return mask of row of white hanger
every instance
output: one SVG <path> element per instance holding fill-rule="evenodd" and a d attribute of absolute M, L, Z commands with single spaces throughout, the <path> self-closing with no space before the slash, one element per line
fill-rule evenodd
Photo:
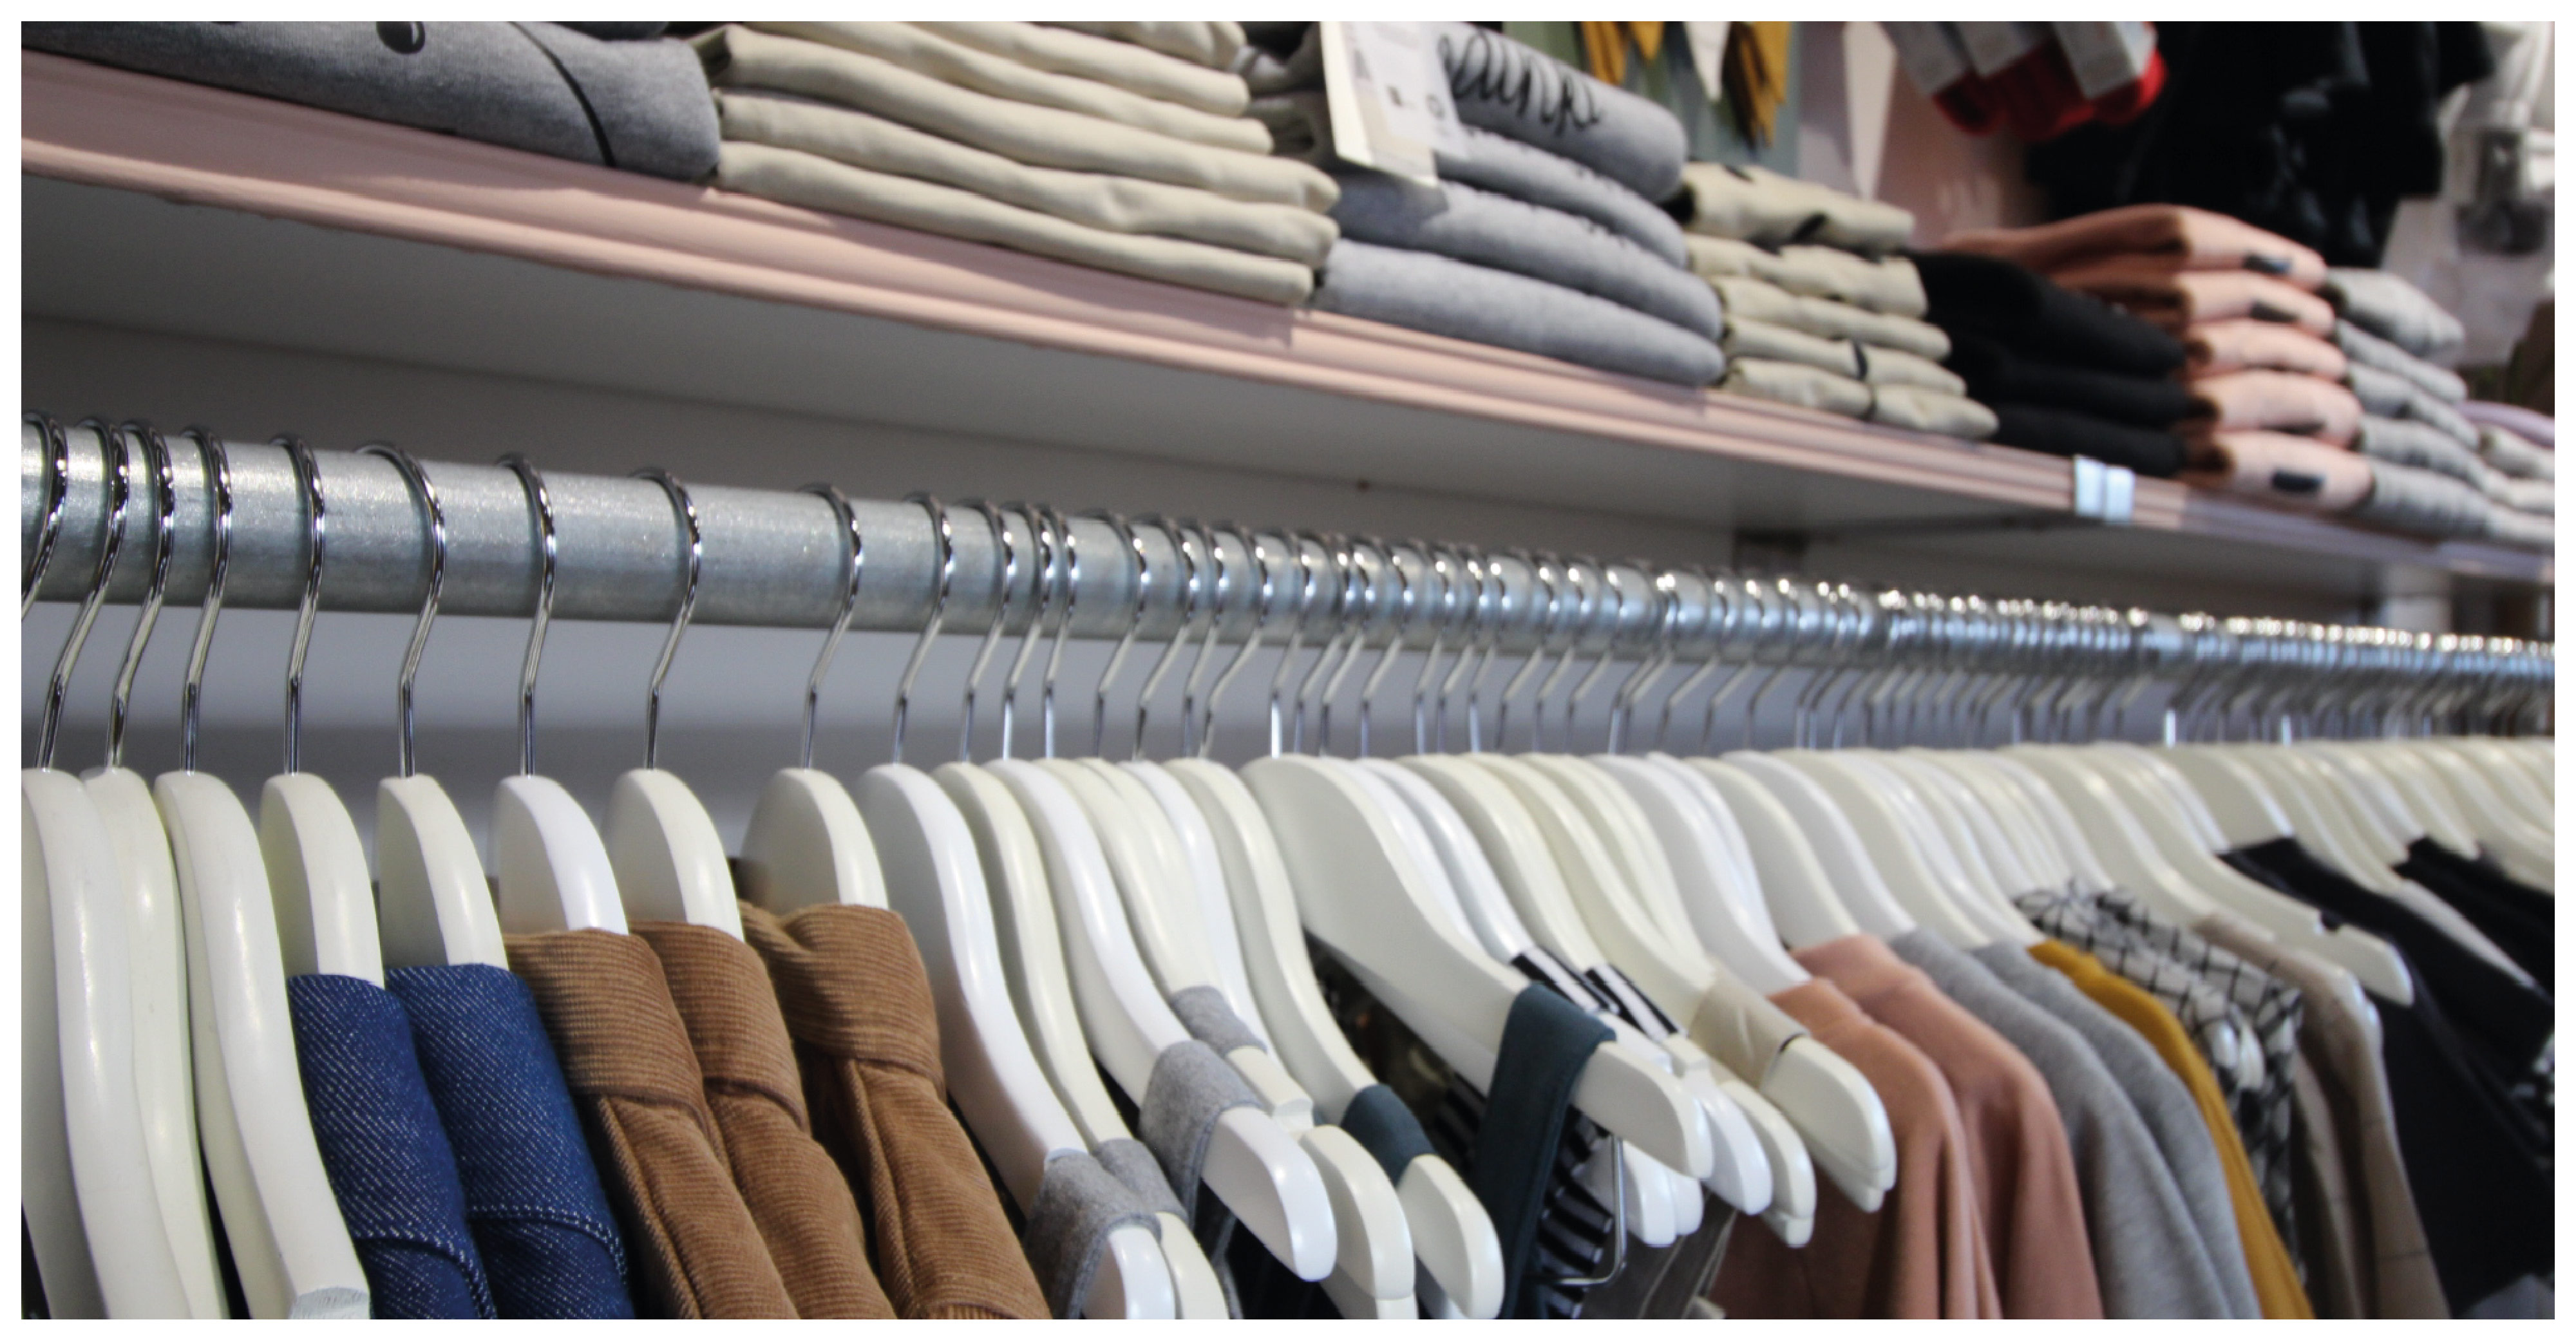
<path fill-rule="evenodd" d="M 1691 1037 L 1739 1040 L 1764 997 L 1806 977 L 1781 946 L 1924 926 L 1963 946 L 2037 939 L 2008 896 L 2038 888 L 2129 888 L 2175 917 L 2226 906 L 2350 969 L 2355 983 L 2404 1001 L 2402 970 L 2373 940 L 2315 917 L 2215 860 L 2218 850 L 2293 831 L 2339 865 L 2411 834 L 2546 840 L 2546 805 L 2462 806 L 2460 773 L 2508 766 L 2546 781 L 2545 745 L 2431 740 L 2152 752 L 2114 745 L 1963 752 L 1794 751 L 1713 758 L 1420 755 L 1398 762 L 1281 753 L 1236 773 L 1199 757 L 1163 763 L 1053 759 L 1054 683 L 1080 560 L 1060 517 L 980 506 L 1000 553 L 996 612 L 967 683 L 969 751 L 975 687 L 1017 599 L 1023 543 L 1035 600 L 1002 704 L 1006 756 L 1019 679 L 1055 606 L 1044 693 L 1047 759 L 870 769 L 853 794 L 811 765 L 815 704 L 863 574 L 863 542 L 838 492 L 817 486 L 849 532 L 847 601 L 808 685 L 804 764 L 766 786 L 743 844 L 742 895 L 775 910 L 842 902 L 902 911 L 931 970 L 952 1095 L 1017 1203 L 1028 1206 L 1051 1158 L 1127 1135 L 1099 1074 L 1138 1097 L 1159 1053 L 1188 1036 L 1167 1001 L 1185 988 L 1214 987 L 1269 1049 L 1229 1057 L 1264 1103 L 1226 1114 L 1209 1146 L 1205 1185 L 1269 1251 L 1355 1316 L 1492 1315 L 1503 1277 L 1492 1226 L 1454 1169 L 1426 1156 L 1393 1181 L 1332 1121 L 1371 1078 L 1331 1020 L 1304 950 L 1312 934 L 1469 1083 L 1489 1089 L 1505 1013 L 1533 963 L 1614 1023 L 1574 1098 L 1616 1141 L 1594 1171 L 1630 1234 L 1655 1244 L 1696 1228 L 1702 1187 L 1800 1241 L 1813 1218 L 1816 1170 L 1865 1207 L 1894 1183 L 1887 1117 L 1859 1074 L 1813 1041 L 1721 1061 Z M 430 591 L 403 668 L 401 775 L 379 786 L 376 895 L 348 813 L 320 780 L 293 770 L 295 710 L 328 529 L 311 455 L 290 440 L 313 527 L 289 686 L 289 770 L 264 787 L 258 827 L 223 783 L 193 771 L 197 691 L 220 602 L 231 504 L 221 444 L 192 430 L 217 500 L 216 565 L 186 682 L 186 765 L 151 788 L 116 766 L 126 698 L 167 570 L 172 510 L 168 451 L 147 426 L 96 427 L 119 444 L 108 544 L 52 686 L 42 760 L 24 788 L 29 887 L 76 893 L 27 901 L 86 938 L 82 992 L 53 985 L 60 1059 L 99 1064 L 64 1086 L 71 1187 L 27 1199 L 40 1259 L 113 1243 L 66 1280 L 95 1280 L 111 1313 L 218 1314 L 207 1213 L 193 1171 L 196 1123 L 254 1314 L 364 1313 L 365 1291 L 302 1112 L 282 983 L 290 973 L 346 973 L 380 982 L 385 964 L 505 963 L 501 932 L 626 927 L 628 918 L 682 919 L 740 935 L 733 882 L 714 823 L 678 778 L 651 765 L 661 682 L 688 622 L 701 546 L 687 491 L 658 473 L 686 533 L 684 595 L 648 690 L 647 766 L 617 780 L 605 839 L 562 787 L 533 773 L 533 687 L 553 590 L 554 528 L 541 476 L 519 460 L 543 563 L 521 694 L 522 771 L 496 794 L 492 895 L 467 830 L 435 781 L 410 772 L 410 687 L 436 606 L 446 543 L 435 488 L 394 449 L 427 519 Z M 1139 717 L 1208 602 L 1207 636 L 1184 686 L 1184 737 L 1212 733 L 1215 700 L 1255 650 L 1273 611 L 1275 553 L 1298 567 L 1298 631 L 1331 563 L 1340 623 L 1295 696 L 1296 724 L 1318 684 L 1326 707 L 1363 650 L 1386 576 L 1401 582 L 1404 624 L 1415 616 L 1413 576 L 1387 546 L 1236 534 L 1260 600 L 1253 633 L 1211 688 L 1200 690 L 1232 588 L 1214 532 L 1157 524 L 1184 567 L 1190 610 L 1139 693 Z M 156 568 L 111 709 L 111 767 L 77 783 L 49 769 L 61 691 L 116 561 L 137 447 L 157 485 Z M 1085 1311 L 1096 1317 L 1223 1316 L 1216 1274 L 1178 1217 L 1112 1234 Z M 1448 619 L 1472 581 L 1476 633 L 1440 691 L 1441 709 L 1471 660 L 1469 723 L 1506 587 L 1482 560 L 1414 547 L 1444 617 L 1416 690 L 1416 732 Z M 896 698 L 897 757 L 912 683 L 939 631 L 953 565 L 946 510 L 924 497 L 941 545 L 939 594 Z M 1619 721 L 1668 663 L 1659 652 L 1619 691 Z M 1362 739 L 1369 701 L 1406 629 L 1398 625 L 1362 691 Z M 1271 686 L 1274 743 L 1299 632 Z M 1147 549 L 1115 518 L 1142 594 Z M 1134 622 L 1094 693 L 1097 727 Z M 28 952 L 29 1078 L 40 988 Z M 1565 603 L 1544 565 L 1550 629 Z M 1571 637 L 1540 702 L 1574 659 Z"/>

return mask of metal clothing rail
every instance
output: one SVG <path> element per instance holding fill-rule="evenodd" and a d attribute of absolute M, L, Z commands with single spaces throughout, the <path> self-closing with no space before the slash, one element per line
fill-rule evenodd
<path fill-rule="evenodd" d="M 1074 637 L 1162 639 L 1215 617 L 1218 636 L 1359 633 L 1371 646 L 1473 643 L 1485 657 L 1541 651 L 1613 652 L 1672 665 L 1709 660 L 1869 671 L 1877 688 L 1947 677 L 2084 679 L 2105 687 L 2171 682 L 2178 700 L 2206 711 L 2277 711 L 2289 686 L 2378 695 L 2387 707 L 2532 718 L 2555 678 L 2551 644 L 1852 588 L 1808 579 L 1742 576 L 1440 546 L 1087 514 L 1069 521 L 1070 551 L 1042 569 L 1041 527 L 1002 505 L 1003 545 L 988 514 L 952 499 L 945 627 L 953 633 L 987 628 L 1011 572 L 1005 628 L 1025 628 L 1041 576 L 1053 577 L 1053 612 Z M 847 531 L 826 499 L 807 493 L 689 484 L 704 541 L 694 623 L 827 629 L 839 613 L 847 582 Z M 96 419 L 59 425 L 31 411 L 22 419 L 21 553 L 51 548 L 35 600 L 84 596 L 105 542 L 118 440 L 134 500 L 106 599 L 140 601 L 152 547 L 132 541 L 159 510 L 139 428 Z M 684 536 L 663 486 L 648 479 L 553 473 L 544 476 L 558 537 L 555 619 L 668 621 L 681 603 Z M 320 605 L 334 611 L 416 613 L 426 591 L 430 553 L 422 510 L 398 467 L 378 455 L 315 451 L 328 539 Z M 540 564 L 534 515 L 522 481 L 506 467 L 428 461 L 448 532 L 442 610 L 450 614 L 529 617 L 536 609 Z M 285 446 L 217 440 L 229 466 L 232 513 L 227 606 L 292 609 L 303 591 L 311 519 Z M 942 589 L 930 513 L 919 502 L 852 501 L 866 552 L 851 628 L 917 632 Z M 215 513 L 197 435 L 165 431 L 175 535 L 165 593 L 174 607 L 201 599 L 212 563 Z"/>

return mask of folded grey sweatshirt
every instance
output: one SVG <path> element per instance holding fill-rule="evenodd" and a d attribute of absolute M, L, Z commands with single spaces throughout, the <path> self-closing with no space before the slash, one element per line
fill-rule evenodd
<path fill-rule="evenodd" d="M 1677 266 L 1687 263 L 1681 230 L 1669 215 L 1640 195 L 1570 159 L 1473 126 L 1461 126 L 1465 152 L 1435 151 L 1435 169 L 1441 180 L 1459 182 L 1593 221 Z M 1269 128 L 1277 153 L 1329 168 L 1336 164 L 1326 99 L 1320 88 L 1256 96 L 1249 111 Z"/>
<path fill-rule="evenodd" d="M 2423 422 L 2468 445 L 2475 446 L 2479 440 L 2477 427 L 2450 405 L 2438 399 L 2407 377 L 2358 362 L 2349 362 L 2346 371 L 2345 382 L 2368 413 L 2387 418 L 2401 418 Z"/>
<path fill-rule="evenodd" d="M 2427 362 L 2345 319 L 2336 322 L 2332 339 L 2350 360 L 2405 377 L 2445 404 L 2456 405 L 2466 399 L 2466 383 L 2457 373 Z"/>
<path fill-rule="evenodd" d="M 2464 482 L 2482 494 L 2487 493 L 2489 481 L 2500 474 L 2479 457 L 2473 448 L 2421 421 L 2386 418 L 2365 414 L 2351 444 L 2353 450 L 2369 457 L 2439 472 Z"/>
<path fill-rule="evenodd" d="M 1681 121 L 1659 104 L 1603 82 L 1500 33 L 1463 23 L 1437 24 L 1437 50 L 1449 80 L 1451 96 L 1460 120 L 1578 161 L 1653 201 L 1667 200 L 1678 188 L 1689 147 Z"/>
<path fill-rule="evenodd" d="M 2476 489 L 2450 476 L 2389 460 L 2370 459 L 2373 489 L 2351 512 L 2350 516 L 2407 532 L 2444 537 L 2486 537 L 2494 529 L 2491 515 L 2501 510 Z"/>
<path fill-rule="evenodd" d="M 2379 270 L 2337 267 L 2329 270 L 2322 291 L 2343 317 L 2419 358 L 2435 358 L 2458 350 L 2466 337 L 2461 322 L 2414 285 L 2396 274 Z"/>
<path fill-rule="evenodd" d="M 25 23 L 21 46 L 557 157 L 684 181 L 702 180 L 716 165 L 717 129 L 704 75 L 688 46 L 672 41 L 604 41 L 552 23 L 183 22 Z"/>
<path fill-rule="evenodd" d="M 1687 387 L 1707 386 L 1726 372 L 1725 357 L 1714 341 L 1612 302 L 1510 272 L 1479 266 L 1430 253 L 1377 246 L 1346 237 L 1336 243 L 1319 278 L 1313 304 L 1316 308 Z"/>
<path fill-rule="evenodd" d="M 1438 254 L 1492 268 L 1511 271 L 1616 302 L 1715 340 L 1723 333 L 1718 297 L 1696 276 L 1589 220 L 1456 182 L 1427 186 L 1370 170 L 1346 168 L 1333 173 L 1342 193 L 1331 214 L 1346 237 L 1362 242 Z"/>

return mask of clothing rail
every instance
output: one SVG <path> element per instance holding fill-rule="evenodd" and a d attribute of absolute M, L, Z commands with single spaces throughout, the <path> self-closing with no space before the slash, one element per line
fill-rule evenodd
<path fill-rule="evenodd" d="M 1833 669 L 1844 698 L 1945 678 L 2005 685 L 2051 678 L 2134 699 L 2145 684 L 2172 683 L 2176 710 L 2261 716 L 2320 693 L 2399 717 L 2476 716 L 2496 722 L 2541 723 L 2554 675 L 2553 644 L 1872 589 L 1807 579 L 1674 570 L 1399 542 L 1088 515 L 1070 520 L 1072 564 L 1045 570 L 1071 586 L 1071 636 L 1160 640 L 1216 615 L 1221 638 L 1360 631 L 1369 644 L 1473 646 L 1485 657 L 1546 651 L 1617 652 L 1671 666 L 1708 660 Z M 694 623 L 827 628 L 839 612 L 847 580 L 847 535 L 828 502 L 815 494 L 689 484 L 704 540 Z M 555 618 L 647 622 L 671 619 L 681 603 L 683 533 L 665 489 L 653 480 L 556 473 L 544 477 L 558 536 Z M 327 536 L 320 605 L 335 611 L 416 612 L 425 596 L 429 559 L 422 511 L 397 466 L 376 455 L 315 451 Z M 521 480 L 505 467 L 427 461 L 447 527 L 444 613 L 527 617 L 535 612 L 541 563 L 532 511 Z M 114 463 L 100 420 L 51 426 L 33 411 L 22 422 L 21 552 L 33 559 L 49 528 L 55 535 L 36 598 L 74 601 L 88 590 L 105 536 Z M 291 609 L 302 594 L 310 524 L 285 446 L 223 441 L 233 499 L 226 606 Z M 866 554 L 851 628 L 917 632 L 930 617 L 940 588 L 931 516 L 918 502 L 853 501 Z M 202 597 L 212 561 L 214 512 L 198 438 L 182 431 L 164 439 L 175 506 L 167 601 L 181 607 Z M 986 515 L 954 499 L 946 505 L 953 555 L 943 622 L 949 632 L 982 632 L 993 617 L 1004 555 Z M 158 502 L 141 432 L 122 435 L 132 502 L 107 599 L 139 602 L 146 588 Z M 1009 505 L 1002 512 L 1014 579 L 1006 629 L 1025 628 L 1043 563 L 1032 526 Z M 1055 587 L 1050 628 L 1065 615 L 1064 586 Z"/>

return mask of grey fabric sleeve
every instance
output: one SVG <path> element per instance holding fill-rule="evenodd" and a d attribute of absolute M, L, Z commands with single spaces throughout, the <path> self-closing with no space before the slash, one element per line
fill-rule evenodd
<path fill-rule="evenodd" d="M 545 23 L 189 22 L 125 23 L 27 23 L 21 46 L 557 157 L 685 181 L 701 180 L 715 165 L 718 133 L 704 75 L 688 46 L 670 41 L 604 41 L 563 26 Z"/>
<path fill-rule="evenodd" d="M 1707 386 L 1725 373 L 1725 358 L 1715 342 L 1667 322 L 1608 301 L 1524 276 L 1431 254 L 1360 243 L 1345 236 L 1329 255 L 1312 304 L 1317 308 L 1643 378 L 1691 387 Z"/>
<path fill-rule="evenodd" d="M 1030 1207 L 1022 1237 L 1023 1249 L 1057 1319 L 1077 1318 L 1086 1298 L 1111 1232 L 1124 1225 L 1152 1228 L 1152 1214 L 1137 1196 L 1090 1155 L 1071 1151 L 1055 1156 L 1047 1164 L 1037 1196 Z"/>
<path fill-rule="evenodd" d="M 1219 990 L 1211 986 L 1195 986 L 1171 995 L 1169 1004 L 1191 1036 L 1224 1056 L 1246 1046 L 1268 1053 L 1268 1046 L 1254 1034 L 1235 1012 Z"/>
<path fill-rule="evenodd" d="M 1236 1107 L 1259 1107 L 1258 1098 L 1246 1082 L 1209 1046 L 1194 1039 L 1171 1045 L 1156 1059 L 1139 1106 L 1137 1135 L 1156 1157 L 1193 1225 L 1197 1225 L 1203 1164 L 1209 1139 L 1221 1114 Z"/>
<path fill-rule="evenodd" d="M 1188 1211 L 1180 1202 L 1153 1152 L 1142 1143 L 1131 1138 L 1114 1138 L 1102 1143 L 1094 1154 L 1099 1163 L 1138 1197 L 1148 1211 L 1159 1214 L 1167 1212 L 1187 1221 Z"/>

